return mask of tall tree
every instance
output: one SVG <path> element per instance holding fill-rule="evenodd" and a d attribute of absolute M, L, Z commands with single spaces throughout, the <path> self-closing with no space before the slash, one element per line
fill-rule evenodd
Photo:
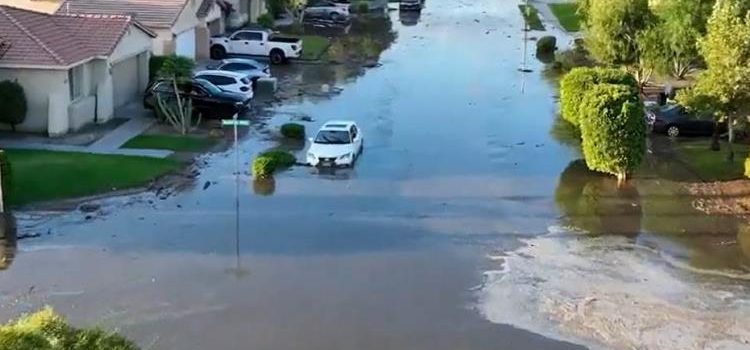
<path fill-rule="evenodd" d="M 707 24 L 706 34 L 699 42 L 699 50 L 705 61 L 707 68 L 698 78 L 695 87 L 678 96 L 679 100 L 693 110 L 711 111 L 715 116 L 717 120 L 726 120 L 729 129 L 728 160 L 733 160 L 734 155 L 732 144 L 734 137 L 734 125 L 736 120 L 746 120 L 750 110 L 750 10 L 750 0 L 717 0 Z"/>
<path fill-rule="evenodd" d="M 609 0 L 607 1 L 590 1 L 584 2 L 584 9 L 586 21 L 584 26 L 586 45 L 593 57 L 599 62 L 609 65 L 625 66 L 632 70 L 634 74 L 642 85 L 647 79 L 640 69 L 640 64 L 638 44 L 638 39 L 642 32 L 652 26 L 654 17 L 649 8 L 648 0 Z"/>
<path fill-rule="evenodd" d="M 654 12 L 658 19 L 658 23 L 655 28 L 659 38 L 662 42 L 663 47 L 659 54 L 658 69 L 663 73 L 668 73 L 679 79 L 684 79 L 686 75 L 693 71 L 701 58 L 698 46 L 698 40 L 705 34 L 707 21 L 710 16 L 715 0 L 662 0 L 654 6 Z"/>

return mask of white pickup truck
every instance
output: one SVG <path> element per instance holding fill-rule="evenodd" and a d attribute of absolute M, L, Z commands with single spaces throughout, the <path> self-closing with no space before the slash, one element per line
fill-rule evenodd
<path fill-rule="evenodd" d="M 228 36 L 215 36 L 210 39 L 210 53 L 212 59 L 222 59 L 230 55 L 243 55 L 268 57 L 273 64 L 280 64 L 285 62 L 291 58 L 299 58 L 302 54 L 302 39 L 291 37 L 278 36 L 267 30 L 238 30 Z"/>

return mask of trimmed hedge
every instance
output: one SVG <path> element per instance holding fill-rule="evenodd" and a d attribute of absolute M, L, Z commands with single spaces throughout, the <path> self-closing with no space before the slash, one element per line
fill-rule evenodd
<path fill-rule="evenodd" d="M 750 157 L 749 157 L 745 159 L 744 166 L 745 171 L 744 172 L 745 177 L 746 177 L 750 178 Z"/>
<path fill-rule="evenodd" d="M 305 126 L 297 123 L 286 123 L 281 126 L 280 131 L 283 136 L 287 138 L 298 140 L 304 140 L 305 136 Z"/>
<path fill-rule="evenodd" d="M 595 171 L 616 175 L 619 181 L 625 180 L 627 175 L 638 168 L 643 158 L 645 150 L 646 127 L 643 106 L 637 93 L 630 86 L 613 84 L 596 84 L 584 96 L 580 112 L 583 117 L 580 121 L 583 154 L 588 168 Z"/>
<path fill-rule="evenodd" d="M 359 1 L 361 2 L 357 3 L 356 12 L 362 14 L 369 13 L 370 11 L 370 9 L 369 2 L 365 1 Z"/>
<path fill-rule="evenodd" d="M 7 154 L 4 150 L 0 150 L 0 174 L 2 181 L 0 185 L 2 186 L 3 203 L 7 206 L 10 192 L 12 185 L 12 169 L 10 161 L 8 159 Z"/>
<path fill-rule="evenodd" d="M 27 99 L 23 88 L 18 82 L 8 80 L 0 82 L 0 122 L 5 123 L 10 125 L 13 131 L 15 131 L 15 126 L 24 122 L 27 112 Z"/>
<path fill-rule="evenodd" d="M 274 172 L 281 169 L 290 167 L 296 163 L 296 158 L 290 153 L 286 151 L 276 150 L 264 152 L 258 155 L 253 162 L 252 167 L 252 171 L 254 178 L 258 179 L 263 178 L 267 178 L 273 175 Z"/>
<path fill-rule="evenodd" d="M 565 120 L 569 121 L 573 125 L 580 126 L 580 120 L 583 114 L 579 107 L 582 105 L 584 95 L 593 88 L 596 84 L 614 84 L 623 85 L 632 89 L 635 94 L 638 90 L 638 85 L 634 77 L 624 70 L 609 68 L 592 68 L 584 67 L 582 68 L 574 68 L 562 78 L 560 85 L 560 94 L 561 114 Z"/>
<path fill-rule="evenodd" d="M 29 350 L 138 350 L 139 348 L 132 342 L 119 335 L 99 329 L 78 329 L 67 324 L 65 320 L 50 308 L 46 308 L 38 312 L 24 316 L 19 319 L 0 326 L 0 349 Z"/>
<path fill-rule="evenodd" d="M 537 40 L 536 45 L 536 49 L 537 55 L 553 55 L 557 48 L 556 45 L 556 38 L 553 36 L 544 36 Z"/>

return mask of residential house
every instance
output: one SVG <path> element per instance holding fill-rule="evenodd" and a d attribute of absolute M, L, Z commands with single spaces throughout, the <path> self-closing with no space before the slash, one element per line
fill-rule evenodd
<path fill-rule="evenodd" d="M 5 46 L 4 53 L 0 59 L 0 80 L 17 80 L 25 91 L 28 107 L 26 119 L 17 129 L 24 131 L 46 133 L 51 136 L 60 135 L 79 128 L 91 122 L 103 122 L 112 118 L 116 108 L 138 100 L 148 81 L 148 62 L 154 33 L 130 16 L 114 15 L 70 15 L 48 14 L 0 5 L 0 31 Z"/>
<path fill-rule="evenodd" d="M 259 16 L 267 12 L 266 5 L 266 0 L 223 0 L 229 4 L 232 10 L 229 14 L 227 22 L 227 27 L 236 28 L 242 27 L 249 22 L 256 23 Z"/>
<path fill-rule="evenodd" d="M 17 8 L 20 8 L 40 12 L 52 14 L 57 10 L 60 4 L 60 0 L 0 0 L 0 5 L 5 5 Z"/>
<path fill-rule="evenodd" d="M 174 54 L 197 59 L 209 57 L 208 39 L 212 35 L 222 33 L 224 29 L 224 18 L 221 8 L 220 3 L 215 0 L 64 0 L 57 11 L 58 14 L 97 14 L 130 15 L 158 35 L 153 42 L 153 54 L 158 55 L 165 55 Z"/>

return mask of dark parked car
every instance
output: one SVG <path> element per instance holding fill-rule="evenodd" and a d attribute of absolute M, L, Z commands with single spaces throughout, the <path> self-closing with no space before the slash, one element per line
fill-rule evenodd
<path fill-rule="evenodd" d="M 200 113 L 202 117 L 212 119 L 230 118 L 236 113 L 241 113 L 249 107 L 250 99 L 247 95 L 236 93 L 223 91 L 208 81 L 200 79 L 193 79 L 189 81 L 178 83 L 178 89 L 182 98 L 191 98 L 193 105 L 194 112 Z M 147 89 L 144 96 L 144 106 L 149 109 L 154 109 L 157 103 L 156 98 L 156 94 L 161 94 L 167 98 L 174 97 L 174 91 L 172 81 L 163 80 L 152 83 Z"/>
<path fill-rule="evenodd" d="M 715 124 L 711 116 L 697 116 L 689 114 L 681 105 L 668 105 L 648 111 L 649 115 L 649 119 L 653 120 L 653 132 L 666 134 L 671 137 L 676 137 L 681 135 L 708 136 L 713 135 Z M 725 126 L 720 125 L 720 128 L 725 129 Z M 725 131 L 719 130 L 723 133 Z"/>

